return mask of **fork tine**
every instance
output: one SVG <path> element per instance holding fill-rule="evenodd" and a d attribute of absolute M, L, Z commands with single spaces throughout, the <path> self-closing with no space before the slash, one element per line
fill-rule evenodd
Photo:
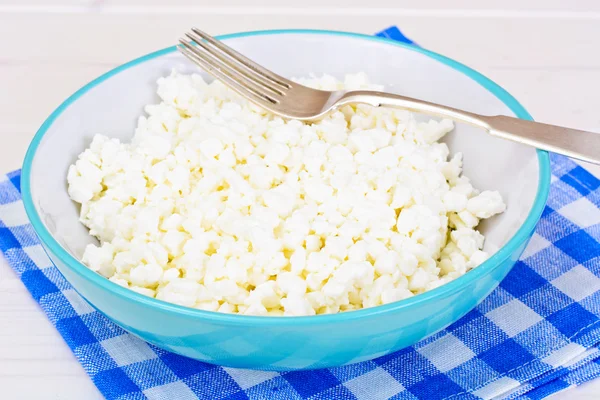
<path fill-rule="evenodd" d="M 220 68 L 212 64 L 203 57 L 202 53 L 197 52 L 195 47 L 183 40 L 179 40 L 184 47 L 178 46 L 178 50 L 184 54 L 189 59 L 217 79 L 222 81 L 231 88 L 244 97 L 252 101 L 257 103 L 270 111 L 278 101 L 256 89 L 241 82 L 231 76 L 231 74 L 224 71 Z"/>
<path fill-rule="evenodd" d="M 228 46 L 202 31 L 194 27 L 192 31 L 206 41 L 226 54 L 230 57 L 259 75 L 278 85 L 283 89 L 291 89 L 292 85 L 292 82 L 259 65 Z"/>
<path fill-rule="evenodd" d="M 263 87 L 275 95 L 284 96 L 285 94 L 279 87 L 263 77 L 255 73 L 247 67 L 236 62 L 219 50 L 209 45 L 199 36 L 193 33 L 184 33 L 192 42 L 194 42 L 212 56 L 236 71 L 254 82 L 258 85 Z"/>
<path fill-rule="evenodd" d="M 257 87 L 250 82 L 246 81 L 238 75 L 233 74 L 232 72 L 222 65 L 215 64 L 212 60 L 207 59 L 207 57 L 195 47 L 182 39 L 180 39 L 180 43 L 185 47 L 178 46 L 178 48 L 186 57 L 199 66 L 215 78 L 222 81 L 236 91 L 241 95 L 254 101 L 258 101 L 262 105 L 273 105 L 278 103 L 278 100 L 264 93 Z"/>

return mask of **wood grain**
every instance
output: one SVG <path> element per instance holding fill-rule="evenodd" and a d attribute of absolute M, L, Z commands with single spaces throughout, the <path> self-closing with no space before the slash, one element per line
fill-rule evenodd
<path fill-rule="evenodd" d="M 441 0 L 381 0 L 366 7 L 363 0 L 305 0 L 301 3 L 276 0 L 222 0 L 218 2 L 202 0 L 57 0 L 0 0 L 0 152 L 0 173 L 19 168 L 28 143 L 40 124 L 65 98 L 93 78 L 119 64 L 157 49 L 173 45 L 187 26 L 198 25 L 215 34 L 249 30 L 284 28 L 315 28 L 372 33 L 390 25 L 398 25 L 409 36 L 425 47 L 456 59 L 484 73 L 515 95 L 537 120 L 600 132 L 600 55 L 598 48 L 600 33 L 600 2 L 593 0 L 529 0 L 456 0 L 451 3 Z M 0 255 L 0 387 L 5 398 L 96 399 L 102 398 L 56 331 Z M 558 399 L 593 399 L 600 390 L 599 381 L 554 396 Z M 594 171 L 600 177 L 600 168 Z"/>

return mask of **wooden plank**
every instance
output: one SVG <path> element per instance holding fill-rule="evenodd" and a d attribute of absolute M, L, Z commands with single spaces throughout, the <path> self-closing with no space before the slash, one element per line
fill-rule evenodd
<path fill-rule="evenodd" d="M 42 14 L 0 14 L 0 36 L 9 38 L 19 31 L 19 41 L 0 41 L 0 63 L 21 65 L 25 62 L 46 62 L 91 64 L 96 63 L 114 64 L 121 63 L 155 50 L 173 45 L 187 28 L 198 24 L 210 33 L 219 34 L 258 29 L 306 28 L 354 31 L 370 34 L 390 25 L 399 25 L 407 35 L 417 40 L 419 44 L 474 66 L 482 65 L 520 67 L 600 67 L 600 55 L 597 51 L 597 39 L 600 35 L 600 24 L 595 20 L 549 19 L 518 19 L 447 17 L 341 16 L 332 20 L 332 16 L 283 15 L 274 18 L 268 15 L 256 15 L 251 18 L 233 18 L 228 15 L 211 15 L 209 19 L 194 13 L 182 15 L 124 15 L 90 14 L 84 18 L 75 14 L 58 14 L 50 16 Z"/>
<path fill-rule="evenodd" d="M 86 11 L 119 13 L 117 12 L 138 13 L 152 12 L 149 8 L 165 13 L 181 12 L 185 10 L 196 10 L 201 9 L 208 11 L 218 9 L 228 9 L 228 12 L 242 14 L 250 10 L 262 7 L 269 8 L 274 12 L 279 9 L 311 9 L 313 14 L 322 14 L 326 8 L 335 8 L 339 11 L 351 9 L 361 9 L 368 11 L 390 9 L 398 14 L 412 12 L 430 13 L 434 12 L 459 13 L 478 11 L 504 13 L 510 12 L 515 15 L 514 11 L 522 14 L 535 12 L 548 14 L 558 11 L 577 12 L 600 11 L 600 6 L 596 0 L 577 0 L 573 1 L 555 0 L 529 0 L 524 7 L 522 0 L 454 0 L 451 4 L 445 0 L 422 0 L 418 2 L 407 0 L 380 0 L 375 3 L 366 5 L 363 0 L 305 0 L 301 2 L 283 2 L 279 0 L 221 0 L 217 2 L 213 0 L 171 0 L 167 2 L 163 0 L 90 0 L 86 1 L 78 0 L 49 1 L 43 0 L 28 0 L 25 4 L 18 0 L 0 0 L 0 6 L 7 10 L 18 10 L 22 12 L 31 12 L 36 10 L 53 11 L 64 11 L 81 13 Z"/>
<path fill-rule="evenodd" d="M 2 393 L 8 396 L 11 395 L 13 399 L 30 400 L 46 399 L 51 400 L 100 400 L 105 399 L 98 391 L 88 376 L 84 374 L 75 375 L 59 376 L 54 371 L 61 367 L 60 365 L 51 364 L 46 366 L 46 369 L 37 369 L 37 374 L 17 376 L 0 375 L 0 387 L 2 387 Z"/>

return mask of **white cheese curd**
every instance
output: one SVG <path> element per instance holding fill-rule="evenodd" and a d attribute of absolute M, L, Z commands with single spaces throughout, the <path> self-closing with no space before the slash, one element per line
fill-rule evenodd
<path fill-rule="evenodd" d="M 447 283 L 485 261 L 488 255 L 482 251 L 484 237 L 476 230 L 479 220 L 503 212 L 505 207 L 499 192 L 477 191 L 462 173 L 462 154 L 449 158 L 448 146 L 437 141 L 454 128 L 450 120 L 419 122 L 407 111 L 378 108 L 363 105 L 347 106 L 314 124 L 279 118 L 244 100 L 219 82 L 205 83 L 200 76 L 174 73 L 157 81 L 161 104 L 147 106 L 129 145 L 98 134 L 67 173 L 69 197 L 81 204 L 81 221 L 102 244 L 87 246 L 82 261 L 91 269 L 122 286 L 151 297 L 189 307 L 229 313 L 294 316 L 333 313 L 370 307 L 404 299 Z M 304 84 L 325 90 L 372 88 L 364 73 L 348 75 L 343 83 L 330 76 L 300 80 Z"/>

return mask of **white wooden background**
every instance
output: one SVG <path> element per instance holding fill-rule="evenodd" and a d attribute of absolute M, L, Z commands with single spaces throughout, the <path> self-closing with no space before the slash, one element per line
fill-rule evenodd
<path fill-rule="evenodd" d="M 600 0 L 426 0 L 414 1 L 392 0 L 295 0 L 147 0 L 0 0 L 0 174 L 19 168 L 28 143 L 40 124 L 62 100 L 93 78 L 119 64 L 154 50 L 173 45 L 182 32 L 194 24 L 213 34 L 250 30 L 284 28 L 315 28 L 372 33 L 391 25 L 399 25 L 404 33 L 421 45 L 472 66 L 503 86 L 520 100 L 537 120 L 600 132 Z M 101 397 L 56 331 L 0 256 L 0 399 L 93 399 Z M 557 395 L 557 399 L 600 399 L 600 382 L 593 382 Z"/>

